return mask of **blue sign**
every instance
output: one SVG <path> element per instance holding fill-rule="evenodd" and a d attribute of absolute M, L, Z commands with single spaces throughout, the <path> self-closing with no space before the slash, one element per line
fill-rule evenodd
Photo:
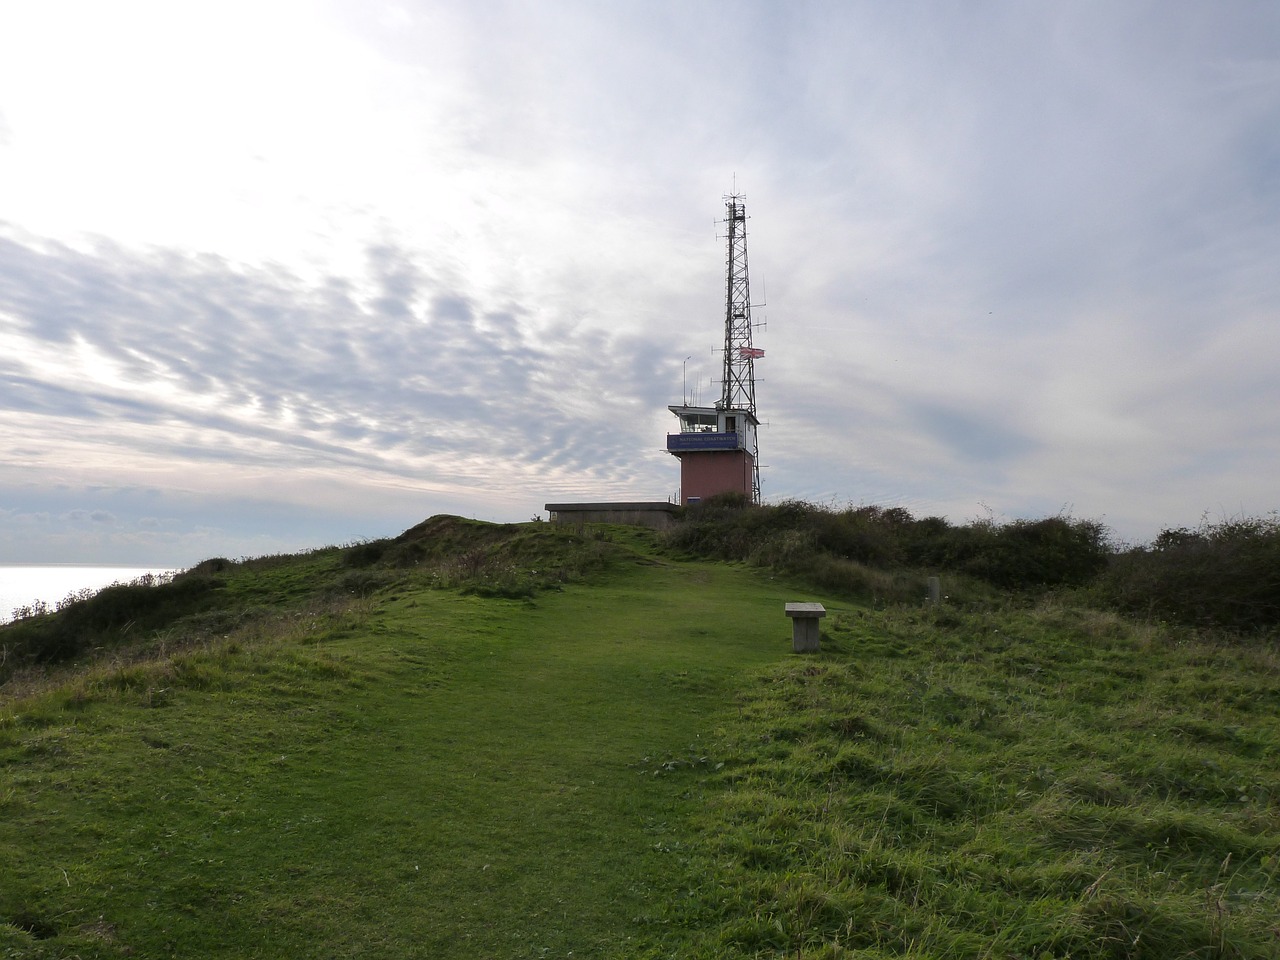
<path fill-rule="evenodd" d="M 739 450 L 739 434 L 735 432 L 688 432 L 667 435 L 667 451 L 672 452 Z"/>

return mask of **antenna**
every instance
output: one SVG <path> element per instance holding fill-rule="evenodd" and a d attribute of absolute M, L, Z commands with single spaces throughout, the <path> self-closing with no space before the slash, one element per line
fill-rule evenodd
<path fill-rule="evenodd" d="M 723 357 L 722 407 L 746 409 L 755 415 L 752 332 L 746 237 L 746 218 L 744 201 L 740 195 L 731 194 L 726 197 L 727 252 L 725 334 Z"/>
<path fill-rule="evenodd" d="M 727 236 L 725 335 L 724 343 L 721 408 L 747 410 L 754 419 L 757 415 L 755 395 L 754 360 L 764 355 L 763 351 L 754 348 L 747 249 L 746 213 L 743 194 L 732 193 L 725 197 Z M 759 502 L 759 469 L 755 465 L 753 481 L 754 501 Z M 759 454 L 753 450 L 753 461 Z"/>

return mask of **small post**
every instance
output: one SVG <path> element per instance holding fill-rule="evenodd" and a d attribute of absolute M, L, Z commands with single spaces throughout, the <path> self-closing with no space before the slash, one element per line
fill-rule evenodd
<path fill-rule="evenodd" d="M 930 576 L 927 581 L 928 585 L 928 600 L 929 604 L 935 606 L 939 604 L 941 600 L 940 578 L 936 576 Z"/>
<path fill-rule="evenodd" d="M 799 653 L 820 651 L 820 638 L 819 619 L 827 616 L 823 604 L 810 602 L 795 602 L 785 604 L 785 614 L 793 621 L 793 652 Z"/>

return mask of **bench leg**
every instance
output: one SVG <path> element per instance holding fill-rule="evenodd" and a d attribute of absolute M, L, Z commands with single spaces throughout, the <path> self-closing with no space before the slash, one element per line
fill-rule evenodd
<path fill-rule="evenodd" d="M 819 617 L 794 617 L 793 622 L 793 652 L 799 653 L 810 652 L 818 652 L 820 648 L 820 638 Z"/>

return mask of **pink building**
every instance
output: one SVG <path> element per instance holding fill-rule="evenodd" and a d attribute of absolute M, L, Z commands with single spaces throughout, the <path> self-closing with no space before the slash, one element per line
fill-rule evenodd
<path fill-rule="evenodd" d="M 674 405 L 668 407 L 679 420 L 681 432 L 667 435 L 667 451 L 679 458 L 681 465 L 681 503 L 688 505 L 721 493 L 738 493 L 753 501 L 758 498 L 756 490 L 756 432 L 758 425 L 757 417 L 747 409 Z"/>

